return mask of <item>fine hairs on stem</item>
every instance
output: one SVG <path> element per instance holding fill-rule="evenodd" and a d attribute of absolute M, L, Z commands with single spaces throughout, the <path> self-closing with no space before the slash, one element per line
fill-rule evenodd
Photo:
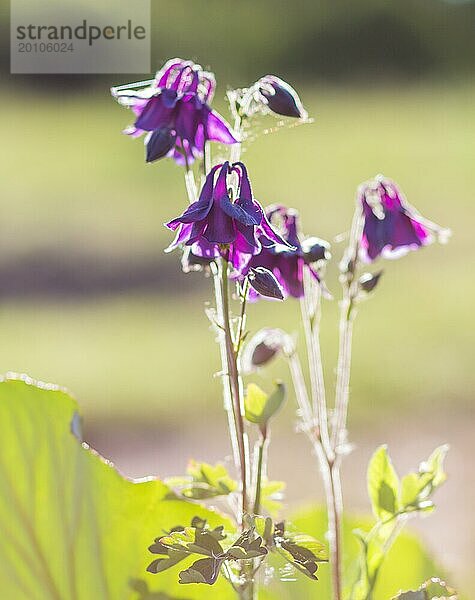
<path fill-rule="evenodd" d="M 246 513 L 248 509 L 247 486 L 248 474 L 248 470 L 247 466 L 248 462 L 247 436 L 244 429 L 243 408 L 243 391 L 242 382 L 239 371 L 238 358 L 235 348 L 231 326 L 229 300 L 228 277 L 229 265 L 226 252 L 225 257 L 221 258 L 220 265 L 220 274 L 222 290 L 222 300 L 223 316 L 222 326 L 224 330 L 224 336 L 226 349 L 227 367 L 227 375 L 230 382 L 232 402 L 234 413 L 235 432 L 237 439 L 239 454 L 239 469 L 241 481 L 242 507 L 242 514 Z"/>

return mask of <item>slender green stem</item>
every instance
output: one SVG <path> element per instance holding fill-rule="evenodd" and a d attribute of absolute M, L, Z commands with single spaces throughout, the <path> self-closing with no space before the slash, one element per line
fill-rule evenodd
<path fill-rule="evenodd" d="M 317 419 L 318 431 L 317 433 L 329 461 L 333 461 L 333 453 L 330 441 L 328 416 L 322 358 L 320 344 L 320 330 L 321 300 L 322 294 L 320 285 L 313 281 L 306 269 L 304 276 L 304 296 L 301 302 L 302 318 L 305 332 L 311 384 L 313 412 Z"/>
<path fill-rule="evenodd" d="M 240 379 L 237 358 L 231 328 L 229 304 L 228 273 L 229 267 L 227 255 L 222 258 L 222 270 L 221 274 L 222 288 L 223 312 L 223 324 L 226 346 L 228 374 L 230 379 L 235 423 L 239 454 L 242 502 L 242 515 L 248 511 L 247 484 L 247 462 L 246 439 L 244 428 L 242 400 L 242 387 Z"/>
<path fill-rule="evenodd" d="M 261 434 L 260 439 L 258 443 L 257 454 L 257 467 L 256 471 L 255 494 L 253 510 L 254 514 L 256 515 L 260 514 L 261 495 L 264 459 L 267 441 L 267 427 L 264 426 L 261 430 Z"/>
<path fill-rule="evenodd" d="M 231 146 L 230 155 L 230 159 L 231 163 L 239 161 L 241 155 L 242 145 L 241 140 Z M 236 114 L 234 125 L 234 131 L 239 138 L 242 139 L 243 132 L 242 125 L 242 117 L 238 114 Z"/>
<path fill-rule="evenodd" d="M 205 178 L 209 172 L 211 168 L 211 148 L 210 143 L 209 141 L 205 141 L 204 145 L 203 154 L 202 164 L 203 174 Z"/>
<path fill-rule="evenodd" d="M 314 446 L 315 452 L 319 461 L 324 483 L 326 499 L 328 520 L 328 533 L 331 558 L 330 562 L 333 596 L 334 600 L 342 600 L 342 536 L 341 532 L 342 510 L 342 499 L 340 475 L 338 465 L 335 461 L 335 455 L 330 440 L 328 416 L 323 370 L 319 337 L 319 328 L 321 305 L 321 289 L 307 275 L 304 281 L 304 296 L 301 303 L 302 315 L 306 338 L 312 396 L 312 421 L 316 426 L 315 430 L 307 426 L 307 432 Z"/>
<path fill-rule="evenodd" d="M 354 313 L 354 300 L 349 290 L 342 303 L 341 309 L 340 320 L 339 352 L 338 359 L 334 426 L 332 434 L 332 444 L 337 454 L 341 454 L 338 450 L 345 441 L 346 433 L 346 427 L 349 399 L 349 388 L 351 368 L 351 351 Z"/>
<path fill-rule="evenodd" d="M 213 274 L 216 304 L 217 320 L 216 327 L 219 345 L 222 368 L 222 377 L 224 405 L 228 419 L 228 426 L 233 453 L 235 467 L 238 472 L 240 471 L 240 455 L 235 414 L 234 408 L 233 395 L 230 378 L 228 374 L 228 364 L 227 347 L 224 329 L 223 325 L 224 321 L 224 312 L 221 279 L 221 274 L 222 264 L 217 264 L 213 262 L 211 266 Z"/>
<path fill-rule="evenodd" d="M 246 312 L 247 299 L 249 288 L 249 279 L 246 277 L 242 293 L 241 302 L 241 308 L 238 327 L 236 338 L 235 342 L 236 354 L 239 355 L 243 340 L 243 335 L 246 319 L 245 310 Z"/>

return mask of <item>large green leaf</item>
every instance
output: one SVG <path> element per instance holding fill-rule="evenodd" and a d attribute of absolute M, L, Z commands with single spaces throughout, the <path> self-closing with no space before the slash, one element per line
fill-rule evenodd
<path fill-rule="evenodd" d="M 121 600 L 141 598 L 203 598 L 202 586 L 183 586 L 178 583 L 178 571 L 186 566 L 181 565 L 157 575 L 148 574 L 145 569 L 154 557 L 147 550 L 153 539 L 178 524 L 187 525 L 195 514 L 207 519 L 211 526 L 222 524 L 229 529 L 232 525 L 218 514 L 192 503 L 177 499 L 162 482 L 152 479 L 134 482 L 121 476 L 114 467 L 77 439 L 80 434 L 76 402 L 65 392 L 55 387 L 37 384 L 27 379 L 10 379 L 0 381 L 0 598 L 7 600 Z M 224 600 L 235 598 L 229 585 L 221 577 L 213 588 L 206 586 L 206 598 Z"/>

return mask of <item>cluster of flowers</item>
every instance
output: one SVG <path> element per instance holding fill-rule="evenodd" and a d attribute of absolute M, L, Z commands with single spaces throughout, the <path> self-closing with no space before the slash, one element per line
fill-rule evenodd
<path fill-rule="evenodd" d="M 281 205 L 273 205 L 264 210 L 253 194 L 247 170 L 242 162 L 224 162 L 213 167 L 207 175 L 198 200 L 194 202 L 179 216 L 165 224 L 177 234 L 168 251 L 180 246 L 190 247 L 192 255 L 203 261 L 211 261 L 221 256 L 230 261 L 237 279 L 248 278 L 253 288 L 252 295 L 282 299 L 289 296 L 300 298 L 304 293 L 304 273 L 306 269 L 316 281 L 320 282 L 320 267 L 330 256 L 328 243 L 316 237 L 305 238 L 300 229 L 298 212 Z M 215 76 L 190 61 L 171 59 L 158 71 L 154 80 L 121 86 L 112 89 L 113 96 L 122 104 L 132 109 L 136 116 L 135 123 L 124 131 L 128 135 L 139 136 L 146 132 L 146 161 L 151 162 L 167 156 L 179 163 L 188 165 L 201 156 L 208 141 L 230 144 L 239 143 L 239 135 L 210 105 L 215 89 Z M 357 248 L 358 258 L 371 263 L 380 257 L 396 257 L 430 243 L 445 231 L 424 218 L 408 203 L 394 182 L 379 175 L 359 186 L 357 197 L 357 215 L 361 224 Z M 275 76 L 267 75 L 245 90 L 239 90 L 240 110 L 249 110 L 249 116 L 258 110 L 303 120 L 307 119 L 307 114 L 295 90 L 288 84 Z"/>

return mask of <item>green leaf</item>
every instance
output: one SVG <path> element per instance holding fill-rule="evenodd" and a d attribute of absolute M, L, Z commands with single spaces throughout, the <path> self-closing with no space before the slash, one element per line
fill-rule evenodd
<path fill-rule="evenodd" d="M 151 556 L 147 549 L 153 537 L 166 532 L 177 523 L 189 523 L 194 515 L 206 518 L 213 527 L 223 524 L 231 532 L 233 525 L 221 516 L 198 505 L 178 499 L 166 485 L 154 478 L 135 482 L 121 476 L 112 465 L 78 441 L 79 431 L 76 402 L 67 393 L 56 387 L 36 384 L 27 378 L 20 380 L 11 378 L 0 382 L 0 586 L 2 599 L 15 600 L 132 600 L 138 598 L 132 582 L 139 580 L 157 597 L 168 597 L 194 599 L 200 596 L 190 587 L 186 594 L 178 583 L 178 567 L 155 576 L 146 571 Z M 231 600 L 234 596 L 227 583 L 219 580 L 207 596 L 211 600 Z"/>
<path fill-rule="evenodd" d="M 217 581 L 223 561 L 223 559 L 219 559 L 211 557 L 211 558 L 200 559 L 195 562 L 187 569 L 180 572 L 179 577 L 180 584 L 204 583 L 205 584 L 212 585 Z"/>
<path fill-rule="evenodd" d="M 407 531 L 401 533 L 389 552 L 387 558 L 381 568 L 380 575 L 373 596 L 373 600 L 387 600 L 394 597 L 401 589 L 416 589 L 424 581 L 435 573 L 444 573 L 440 566 L 435 564 L 428 552 L 413 534 Z M 315 597 L 324 600 L 331 598 L 331 577 L 330 568 L 322 565 L 318 572 L 318 583 L 302 575 L 296 574 L 296 581 L 282 584 L 278 576 L 282 558 L 271 553 L 270 564 L 275 567 L 276 576 L 268 583 L 269 597 L 281 600 L 290 600 L 311 598 Z M 347 515 L 343 523 L 343 533 L 345 550 L 344 565 L 345 587 L 348 591 L 355 578 L 360 550 L 360 545 L 352 532 L 357 528 L 367 530 L 371 527 L 372 519 L 354 518 Z M 296 511 L 289 518 L 293 527 L 317 538 L 323 539 L 327 526 L 326 510 L 322 507 Z"/>
<path fill-rule="evenodd" d="M 169 550 L 173 550 L 183 552 L 190 554 L 201 554 L 207 556 L 223 555 L 224 551 L 217 538 L 224 539 L 221 528 L 214 532 L 209 531 L 192 527 L 187 527 L 180 531 L 175 531 L 159 539 L 159 544 Z"/>
<path fill-rule="evenodd" d="M 403 508 L 410 508 L 420 510 L 427 510 L 433 508 L 433 504 L 428 499 L 438 487 L 444 483 L 446 479 L 446 474 L 443 467 L 444 460 L 448 450 L 448 446 L 444 445 L 436 449 L 431 455 L 427 461 L 421 463 L 418 473 L 411 473 L 405 476 L 401 482 L 401 488 L 400 503 Z"/>
<path fill-rule="evenodd" d="M 221 464 L 217 464 L 213 466 L 207 463 L 199 463 L 195 461 L 191 461 L 187 470 L 188 474 L 192 477 L 194 483 L 201 484 L 208 486 L 209 490 L 212 495 L 207 497 L 223 495 L 227 495 L 233 492 L 237 489 L 237 482 L 231 478 L 226 468 Z"/>
<path fill-rule="evenodd" d="M 404 592 L 395 597 L 394 600 L 428 600 L 428 598 L 424 591 L 407 591 L 409 592 Z"/>
<path fill-rule="evenodd" d="M 308 534 L 294 533 L 285 530 L 284 523 L 279 523 L 275 525 L 274 541 L 276 550 L 280 554 L 292 565 L 311 579 L 318 580 L 315 574 L 318 569 L 318 563 L 328 561 L 328 556 L 326 546 Z"/>
<path fill-rule="evenodd" d="M 433 577 L 421 585 L 418 590 L 414 591 L 401 592 L 392 599 L 394 600 L 457 600 L 458 596 L 456 591 L 448 586 L 445 582 L 438 578 Z"/>
<path fill-rule="evenodd" d="M 247 420 L 260 426 L 266 426 L 268 422 L 280 409 L 285 401 L 286 393 L 285 385 L 281 382 L 276 382 L 276 388 L 272 394 L 268 395 L 258 386 L 252 383 L 248 385 L 244 401 L 245 411 L 245 416 Z"/>
<path fill-rule="evenodd" d="M 271 516 L 276 517 L 282 507 L 283 492 L 286 486 L 285 482 L 279 481 L 269 481 L 265 479 L 262 484 L 261 489 L 261 504 Z"/>
<path fill-rule="evenodd" d="M 237 482 L 230 477 L 228 472 L 222 464 L 211 465 L 206 463 L 199 463 L 195 461 L 190 461 L 187 471 L 188 477 L 172 477 L 165 480 L 165 483 L 177 490 L 180 494 L 189 499 L 202 500 L 224 495 L 228 495 L 237 489 Z"/>
<path fill-rule="evenodd" d="M 227 550 L 226 554 L 227 556 L 237 560 L 247 560 L 266 555 L 268 551 L 263 544 L 263 540 L 260 536 L 256 535 L 254 529 L 249 530 L 244 532 L 232 546 Z"/>
<path fill-rule="evenodd" d="M 388 455 L 386 446 L 381 446 L 373 455 L 369 463 L 367 476 L 368 484 L 368 491 L 372 504 L 372 508 L 376 518 L 384 520 L 397 512 L 398 508 L 399 486 L 399 479 Z"/>
<path fill-rule="evenodd" d="M 255 529 L 258 535 L 262 538 L 266 545 L 273 545 L 274 525 L 272 519 L 269 517 L 254 516 L 253 520 Z"/>

